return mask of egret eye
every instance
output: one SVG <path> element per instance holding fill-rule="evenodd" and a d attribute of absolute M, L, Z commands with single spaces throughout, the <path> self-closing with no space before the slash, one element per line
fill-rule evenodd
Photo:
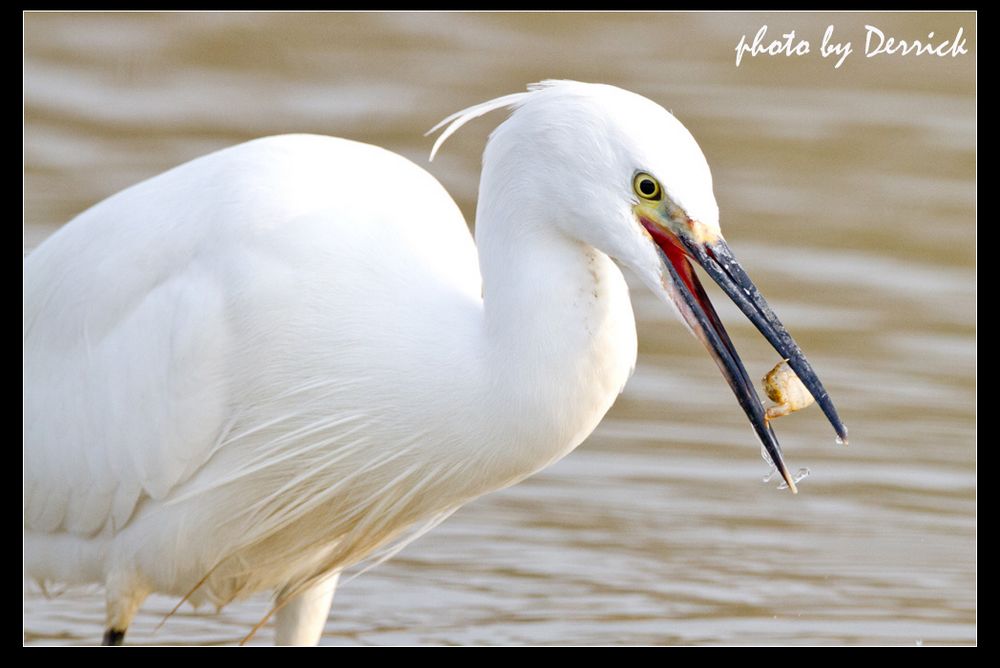
<path fill-rule="evenodd" d="M 633 184 L 634 190 L 641 198 L 654 201 L 659 200 L 662 195 L 661 187 L 658 181 L 653 177 L 646 173 L 638 173 L 634 178 Z"/>

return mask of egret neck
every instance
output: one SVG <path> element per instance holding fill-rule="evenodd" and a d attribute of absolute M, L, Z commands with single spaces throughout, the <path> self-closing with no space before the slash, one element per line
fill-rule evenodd
<path fill-rule="evenodd" d="M 500 456 L 493 456 L 498 476 L 510 485 L 568 454 L 594 430 L 622 390 L 635 365 L 637 350 L 635 322 L 627 284 L 617 265 L 605 253 L 567 235 L 545 215 L 549 209 L 532 200 L 533 190 L 515 187 L 497 176 L 495 165 L 488 160 L 484 165 L 475 233 L 483 281 L 486 364 L 491 402 L 505 402 L 507 411 L 493 413 Z"/>

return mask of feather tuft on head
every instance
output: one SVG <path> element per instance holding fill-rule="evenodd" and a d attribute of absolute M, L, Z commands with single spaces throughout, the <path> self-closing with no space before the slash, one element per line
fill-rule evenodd
<path fill-rule="evenodd" d="M 438 150 L 448 138 L 469 121 L 501 108 L 515 108 L 521 105 L 535 92 L 565 83 L 575 83 L 570 81 L 552 80 L 547 80 L 527 86 L 529 91 L 507 95 L 475 105 L 454 113 L 445 118 L 424 134 L 429 136 L 447 124 L 447 127 L 436 140 L 430 152 L 429 162 L 433 160 Z"/>

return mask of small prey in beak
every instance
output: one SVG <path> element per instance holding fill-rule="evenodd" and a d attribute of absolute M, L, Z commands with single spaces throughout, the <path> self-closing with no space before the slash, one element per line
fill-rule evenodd
<path fill-rule="evenodd" d="M 787 415 L 807 407 L 814 403 L 813 397 L 787 364 L 787 359 L 776 364 L 772 369 L 761 381 L 766 394 L 776 405 L 766 408 L 766 417 L 770 420 Z"/>
<path fill-rule="evenodd" d="M 766 452 L 792 492 L 797 493 L 795 482 L 783 459 L 782 452 L 764 409 L 744 366 L 689 260 L 694 259 L 738 306 L 784 359 L 819 404 L 834 428 L 839 440 L 846 443 L 847 431 L 826 391 L 802 352 L 733 255 L 720 233 L 686 216 L 682 209 L 663 196 L 659 199 L 638 203 L 635 208 L 636 216 L 655 244 L 663 264 L 663 286 L 693 333 L 703 342 L 723 374 L 752 425 Z"/>

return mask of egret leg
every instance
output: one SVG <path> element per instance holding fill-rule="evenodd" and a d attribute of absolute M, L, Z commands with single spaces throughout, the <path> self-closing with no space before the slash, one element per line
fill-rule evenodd
<path fill-rule="evenodd" d="M 103 636 L 102 645 L 107 646 L 119 646 L 123 644 L 124 637 L 127 629 L 122 629 L 108 628 Z"/>
<path fill-rule="evenodd" d="M 335 589 L 339 578 L 339 573 L 335 573 L 305 590 L 285 602 L 279 594 L 279 608 L 276 614 L 276 635 L 275 644 L 280 645 L 317 645 L 328 617 Z"/>
<path fill-rule="evenodd" d="M 148 588 L 139 584 L 135 579 L 122 576 L 113 576 L 106 582 L 106 606 L 107 624 L 101 645 L 119 646 L 123 644 L 125 635 L 131 623 L 141 604 L 148 595 Z"/>

